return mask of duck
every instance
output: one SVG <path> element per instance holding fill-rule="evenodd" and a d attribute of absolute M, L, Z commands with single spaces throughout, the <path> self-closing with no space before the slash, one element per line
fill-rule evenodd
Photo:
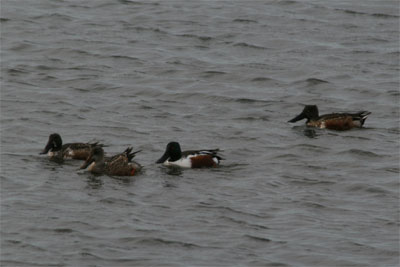
<path fill-rule="evenodd" d="M 129 147 L 123 152 L 110 157 L 105 157 L 103 148 L 100 146 L 96 146 L 91 149 L 90 154 L 86 160 L 81 166 L 80 169 L 84 169 L 88 168 L 89 171 L 94 174 L 106 174 L 112 176 L 133 176 L 137 174 L 142 168 L 142 166 L 136 162 L 132 160 L 137 153 L 142 150 L 132 152 L 133 147 Z"/>
<path fill-rule="evenodd" d="M 162 164 L 166 166 L 178 167 L 187 168 L 193 168 L 214 167 L 218 166 L 223 158 L 218 154 L 220 149 L 209 149 L 199 150 L 181 151 L 180 143 L 176 142 L 171 142 L 167 144 L 165 152 L 160 159 L 155 162 L 158 164 Z"/>
<path fill-rule="evenodd" d="M 348 130 L 354 128 L 361 128 L 368 116 L 372 113 L 368 111 L 362 111 L 354 113 L 334 113 L 322 115 L 319 115 L 318 107 L 315 105 L 306 105 L 301 113 L 292 119 L 287 122 L 293 123 L 303 119 L 307 119 L 306 124 L 307 126 L 330 129 L 340 131 Z"/>
<path fill-rule="evenodd" d="M 96 146 L 105 146 L 97 142 L 91 143 L 68 143 L 63 145 L 61 136 L 57 132 L 49 135 L 48 141 L 44 149 L 38 154 L 48 154 L 50 159 L 62 161 L 64 159 L 69 159 L 86 160 L 89 155 L 92 148 Z"/>

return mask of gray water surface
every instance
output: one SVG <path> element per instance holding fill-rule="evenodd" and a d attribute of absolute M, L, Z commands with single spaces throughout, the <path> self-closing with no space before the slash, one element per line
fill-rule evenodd
<path fill-rule="evenodd" d="M 246 1 L 1 1 L 1 266 L 368 266 L 398 266 L 399 260 L 399 1 L 324 1 L 320 0 Z M 121 152 L 128 146 L 143 150 L 135 159 L 146 168 L 141 175 L 124 179 L 106 176 L 94 176 L 78 169 L 81 162 L 73 161 L 57 164 L 38 154 L 44 147 L 49 134 L 59 132 L 65 142 L 99 141 L 109 146 L 104 149 L 110 154 Z M 321 113 L 368 110 L 372 112 L 364 128 L 343 132 L 307 129 L 302 121 L 293 125 L 286 122 L 301 111 L 304 104 L 318 104 Z M 172 140 L 180 142 L 183 149 L 223 148 L 224 161 L 218 169 L 176 170 L 153 164 L 164 152 L 166 144 Z"/>

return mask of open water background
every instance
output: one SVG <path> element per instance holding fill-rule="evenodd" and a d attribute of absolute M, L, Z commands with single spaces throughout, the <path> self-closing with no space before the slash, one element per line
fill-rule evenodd
<path fill-rule="evenodd" d="M 357 266 L 398 266 L 399 260 L 399 1 L 301 0 L 266 1 L 44 1 L 6 1 L 1 5 L 1 266 Z M 129 179 L 96 176 L 77 170 L 81 162 L 69 161 L 60 166 L 39 155 L 52 132 L 60 133 L 65 143 L 96 140 L 108 145 L 106 153 L 119 153 L 129 145 L 144 150 L 135 158 L 146 167 L 144 173 Z M 345 132 L 305 129 L 304 121 L 293 125 L 286 122 L 301 111 L 304 104 L 318 104 L 321 113 L 367 110 L 372 112 L 364 128 Z M 167 143 L 172 140 L 179 141 L 184 149 L 221 148 L 226 159 L 218 169 L 171 170 L 153 163 L 161 156 Z"/>

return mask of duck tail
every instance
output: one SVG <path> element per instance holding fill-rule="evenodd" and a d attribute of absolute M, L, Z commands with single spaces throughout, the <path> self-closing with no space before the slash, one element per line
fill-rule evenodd
<path fill-rule="evenodd" d="M 219 148 L 215 149 L 205 150 L 208 151 L 210 153 L 211 153 L 212 156 L 216 158 L 220 161 L 220 160 L 224 160 L 226 159 L 222 157 L 220 153 L 222 151 Z"/>
<path fill-rule="evenodd" d="M 124 152 L 126 155 L 128 159 L 128 163 L 129 162 L 134 158 L 136 154 L 142 151 L 143 150 L 139 150 L 132 152 L 133 148 L 132 147 L 128 147 Z"/>
<path fill-rule="evenodd" d="M 367 111 L 360 111 L 362 112 L 358 112 L 360 113 L 358 114 L 361 125 L 362 126 L 367 118 L 369 114 L 370 116 L 371 112 Z"/>
<path fill-rule="evenodd" d="M 108 146 L 98 142 L 97 140 L 96 142 L 87 143 L 91 146 L 89 147 L 93 148 L 97 146 L 100 147 L 108 147 Z"/>

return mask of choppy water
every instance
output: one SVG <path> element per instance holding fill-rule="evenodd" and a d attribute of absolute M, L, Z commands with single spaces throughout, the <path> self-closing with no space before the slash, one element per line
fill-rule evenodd
<path fill-rule="evenodd" d="M 399 263 L 399 8 L 398 1 L 325 1 L 319 0 L 241 1 L 1 1 L 1 266 L 195 266 L 199 265 L 244 266 L 395 266 Z M 65 142 L 98 140 L 108 145 L 107 153 L 121 152 L 128 144 L 143 150 L 136 159 L 146 167 L 142 175 L 123 180 L 77 171 L 80 162 L 70 160 L 61 166 L 38 155 L 52 132 L 59 132 Z M 305 129 L 303 122 L 293 125 L 286 122 L 301 111 L 303 104 L 317 104 L 322 112 L 368 110 L 372 112 L 363 129 L 341 132 Z M 209 170 L 170 170 L 154 164 L 164 151 L 165 145 L 172 140 L 179 141 L 184 149 L 221 148 L 226 159 L 220 168 Z"/>

